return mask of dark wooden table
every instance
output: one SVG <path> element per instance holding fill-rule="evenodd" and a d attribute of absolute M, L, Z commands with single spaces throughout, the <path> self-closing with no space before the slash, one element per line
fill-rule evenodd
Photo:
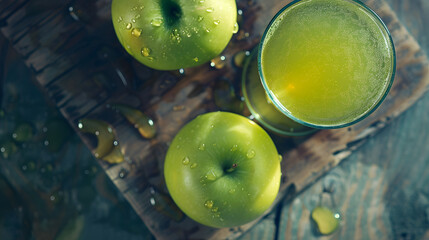
<path fill-rule="evenodd" d="M 284 201 L 277 211 L 259 223 L 249 232 L 244 235 L 241 239 L 317 239 L 309 222 L 311 210 L 321 202 L 325 205 L 332 206 L 332 197 L 336 202 L 335 207 L 341 215 L 342 219 L 341 226 L 337 232 L 322 239 L 429 239 L 429 95 L 425 94 L 418 102 L 371 139 L 339 165 L 291 201 Z M 398 16 L 400 20 L 425 51 L 429 55 L 429 0 L 386 0 Z M 326 189 L 333 186 L 333 194 L 326 193 Z"/>
<path fill-rule="evenodd" d="M 381 0 L 365 0 L 380 11 L 395 32 L 398 49 L 401 54 L 396 86 L 380 109 L 364 121 L 347 129 L 321 131 L 295 149 L 281 153 L 286 157 L 282 167 L 284 175 L 280 196 L 285 196 L 263 220 L 240 227 L 218 230 L 203 227 L 188 219 L 175 223 L 161 210 L 152 207 L 149 202 L 150 198 L 168 199 L 168 195 L 163 195 L 162 163 L 168 143 L 179 127 L 200 113 L 219 109 L 213 102 L 213 80 L 224 76 L 236 81 L 240 70 L 235 68 L 211 69 L 207 66 L 187 70 L 184 76 L 174 72 L 153 72 L 137 64 L 127 56 L 112 58 L 113 53 L 105 49 L 118 47 L 113 37 L 107 12 L 96 8 L 97 17 L 87 15 L 90 11 L 78 12 L 86 8 L 85 1 L 52 1 L 40 2 L 32 0 L 0 0 L 0 6 L 7 7 L 0 15 L 2 30 L 35 73 L 38 83 L 77 131 L 77 121 L 84 117 L 103 119 L 113 126 L 127 161 L 114 165 L 98 160 L 108 175 L 157 237 L 194 237 L 215 238 L 228 236 L 234 238 L 250 228 L 242 237 L 257 239 L 307 239 L 316 238 L 309 219 L 310 211 L 318 204 L 326 204 L 338 211 L 342 217 L 341 229 L 327 238 L 358 239 L 429 238 L 429 167 L 429 139 L 427 123 L 429 123 L 429 97 L 425 96 L 410 108 L 426 89 L 428 79 L 425 55 L 429 50 L 428 35 L 429 4 L 427 0 L 402 1 L 388 0 L 402 22 L 398 22 L 393 13 Z M 239 5 L 246 8 L 242 29 L 224 53 L 229 60 L 238 51 L 251 48 L 257 43 L 259 35 L 267 22 L 281 6 L 290 1 L 239 1 Z M 107 108 L 106 103 L 126 102 L 156 118 L 159 132 L 156 138 L 151 140 L 141 139 L 125 120 Z M 82 138 L 92 150 L 95 146 L 92 138 L 82 133 Z M 420 51 L 419 47 L 409 34 L 402 28 L 403 23 L 425 51 Z M 124 87 L 118 83 L 124 80 L 143 79 L 145 81 L 131 81 Z M 107 1 L 97 1 L 99 7 L 108 6 Z M 124 170 L 128 173 L 126 178 L 119 177 Z M 99 44 L 103 35 L 104 47 Z M 159 193 L 153 193 L 153 185 Z M 118 75 L 117 70 L 126 74 Z M 246 37 L 246 31 L 250 32 L 250 36 Z"/>

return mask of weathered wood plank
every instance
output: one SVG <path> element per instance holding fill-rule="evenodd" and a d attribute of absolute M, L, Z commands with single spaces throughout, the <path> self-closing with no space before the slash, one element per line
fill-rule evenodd
<path fill-rule="evenodd" d="M 21 23 L 22 30 L 12 31 L 13 26 L 7 26 L 1 29 L 7 36 L 15 38 L 14 46 L 26 59 L 26 64 L 37 71 L 37 80 L 64 115 L 76 129 L 78 119 L 85 117 L 102 119 L 110 123 L 114 128 L 117 139 L 126 158 L 125 162 L 113 166 L 99 161 L 107 173 L 157 238 L 165 239 L 196 238 L 212 239 L 225 238 L 235 238 L 253 226 L 258 220 L 240 227 L 228 229 L 215 229 L 202 226 L 187 218 L 176 222 L 170 213 L 151 205 L 151 199 L 157 196 L 170 208 L 175 208 L 169 201 L 162 174 L 164 157 L 170 141 L 179 128 L 199 114 L 220 109 L 214 104 L 213 97 L 214 81 L 220 77 L 228 77 L 234 84 L 239 85 L 240 73 L 241 69 L 231 65 L 231 59 L 238 51 L 250 49 L 256 45 L 266 25 L 274 14 L 289 1 L 240 1 L 236 2 L 243 11 L 243 20 L 240 31 L 231 42 L 223 54 L 229 62 L 221 70 L 211 68 L 207 65 L 191 69 L 185 69 L 185 75 L 181 75 L 176 72 L 161 72 L 151 70 L 136 63 L 119 48 L 110 23 L 98 26 L 111 26 L 103 30 L 103 40 L 90 34 L 82 22 L 76 22 L 66 13 L 46 15 L 47 18 L 30 16 L 41 21 L 27 28 L 24 23 L 28 20 L 17 20 L 22 17 L 23 12 L 18 12 L 9 22 Z M 320 131 L 295 149 L 286 153 L 282 168 L 284 177 L 278 201 L 286 195 L 292 196 L 297 192 L 312 184 L 316 179 L 338 164 L 365 141 L 376 133 L 416 101 L 424 92 L 428 83 L 427 60 L 419 46 L 403 27 L 389 7 L 382 0 L 365 1 L 380 14 L 391 29 L 398 53 L 398 74 L 391 92 L 381 107 L 363 122 L 346 129 Z M 158 135 L 152 140 L 142 139 L 131 125 L 108 107 L 108 103 L 129 103 L 155 119 Z M 111 51 L 105 59 L 99 57 L 100 48 L 95 45 L 103 45 L 103 41 L 111 43 Z M 80 134 L 82 138 L 90 148 L 94 147 L 87 135 Z M 79 46 L 79 42 L 89 41 L 94 47 Z M 65 10 L 65 5 L 55 6 L 52 12 Z M 121 171 L 128 171 L 125 178 L 118 177 Z M 278 143 L 280 148 L 286 148 L 285 144 Z M 94 21 L 108 21 L 108 18 Z"/>
<path fill-rule="evenodd" d="M 0 20 L 6 19 L 16 11 L 25 5 L 28 1 L 29 0 L 19 0 L 15 1 L 4 1 L 4 8 L 2 8 L 2 12 L 0 12 Z"/>

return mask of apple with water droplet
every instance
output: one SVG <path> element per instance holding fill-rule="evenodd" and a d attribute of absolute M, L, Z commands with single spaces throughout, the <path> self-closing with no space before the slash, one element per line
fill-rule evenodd
<path fill-rule="evenodd" d="M 140 62 L 152 68 L 162 70 L 172 70 L 200 65 L 219 55 L 227 45 L 238 26 L 236 22 L 237 12 L 235 0 L 160 0 L 156 1 L 148 0 L 113 0 L 111 8 L 113 25 L 118 39 L 127 52 Z"/>
<path fill-rule="evenodd" d="M 218 228 L 238 226 L 249 222 L 259 217 L 271 206 L 279 191 L 281 173 L 279 156 L 276 147 L 268 134 L 259 125 L 244 117 L 236 114 L 224 112 L 213 112 L 199 116 L 184 126 L 174 138 L 168 150 L 164 165 L 164 173 L 167 187 L 172 198 L 182 211 L 188 216 L 198 222 L 205 225 Z"/>

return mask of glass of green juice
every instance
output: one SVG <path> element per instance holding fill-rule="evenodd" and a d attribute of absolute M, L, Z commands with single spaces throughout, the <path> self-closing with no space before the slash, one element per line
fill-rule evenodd
<path fill-rule="evenodd" d="M 245 64 L 242 85 L 247 106 L 257 121 L 270 130 L 281 135 L 298 136 L 310 133 L 317 129 L 327 129 L 347 127 L 365 118 L 379 106 L 386 96 L 393 82 L 396 68 L 396 57 L 393 41 L 387 28 L 378 15 L 358 0 L 301 0 L 292 2 L 281 9 L 270 22 L 263 35 L 257 51 Z"/>

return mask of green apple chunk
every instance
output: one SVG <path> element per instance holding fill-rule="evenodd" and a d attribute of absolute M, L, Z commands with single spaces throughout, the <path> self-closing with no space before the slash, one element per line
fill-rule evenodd
<path fill-rule="evenodd" d="M 237 15 L 235 0 L 112 0 L 112 19 L 115 31 L 119 40 L 128 53 L 140 62 L 152 68 L 162 70 L 171 70 L 199 65 L 208 61 L 221 53 L 228 43 L 237 27 L 236 19 Z"/>
<path fill-rule="evenodd" d="M 260 216 L 271 206 L 279 191 L 281 172 L 280 163 L 277 150 L 269 135 L 258 125 L 246 118 L 236 114 L 224 112 L 214 112 L 201 115 L 184 126 L 174 138 L 167 153 L 164 166 L 164 171 L 167 187 L 173 199 L 180 209 L 191 218 L 202 224 L 216 228 L 238 226 L 249 222 Z"/>

